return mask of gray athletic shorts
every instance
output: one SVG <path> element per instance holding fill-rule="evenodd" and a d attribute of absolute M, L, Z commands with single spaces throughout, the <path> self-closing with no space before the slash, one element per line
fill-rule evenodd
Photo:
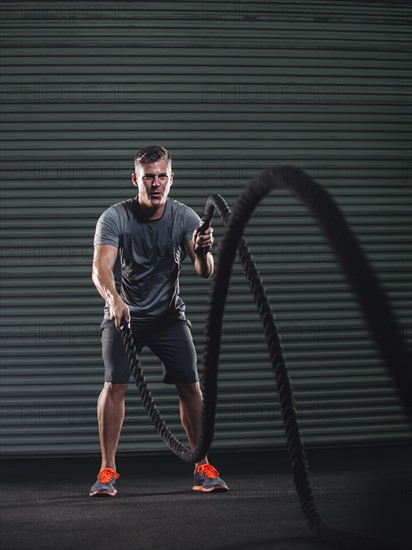
<path fill-rule="evenodd" d="M 174 319 L 164 322 L 137 323 L 132 321 L 131 328 L 138 354 L 146 346 L 161 360 L 163 371 L 163 380 L 165 384 L 182 383 L 193 383 L 199 380 L 197 369 L 197 358 L 191 332 L 191 326 L 189 320 Z M 131 371 L 120 332 L 106 315 L 101 324 L 102 357 L 105 369 L 105 381 L 115 383 L 129 383 Z"/>

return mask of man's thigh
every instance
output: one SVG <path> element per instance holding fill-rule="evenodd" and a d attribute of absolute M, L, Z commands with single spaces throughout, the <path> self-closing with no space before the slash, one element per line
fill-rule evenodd
<path fill-rule="evenodd" d="M 193 340 L 189 322 L 178 319 L 164 324 L 158 327 L 154 327 L 149 336 L 146 337 L 146 344 L 157 357 L 161 360 L 163 367 L 163 379 L 166 384 L 178 383 L 193 383 L 199 380 L 197 369 L 197 356 Z"/>

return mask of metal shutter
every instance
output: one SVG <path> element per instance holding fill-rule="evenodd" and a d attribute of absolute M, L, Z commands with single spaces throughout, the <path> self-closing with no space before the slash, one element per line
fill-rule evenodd
<path fill-rule="evenodd" d="M 133 195 L 130 178 L 135 150 L 153 142 L 165 145 L 174 157 L 175 182 L 170 196 L 193 207 L 200 215 L 209 193 L 220 193 L 232 207 L 242 187 L 261 169 L 274 164 L 294 164 L 309 172 L 327 188 L 342 208 L 384 285 L 409 343 L 411 330 L 411 230 L 410 141 L 411 11 L 409 2 L 200 2 L 36 2 L 2 2 L 2 227 L 1 412 L 2 456 L 98 453 L 95 403 L 103 381 L 99 328 L 103 305 L 91 281 L 92 239 L 97 218 L 107 206 Z M 316 223 L 297 200 L 284 191 L 271 194 L 258 208 L 245 234 L 263 277 L 282 336 L 306 446 L 404 443 L 409 435 L 405 417 L 384 366 L 370 338 L 348 286 Z M 234 271 L 225 317 L 219 381 L 219 403 L 214 450 L 284 448 L 285 441 L 276 392 L 257 313 L 238 262 Z M 160 452 L 166 450 L 143 411 L 132 381 L 119 453 Z M 187 305 L 201 367 L 208 284 L 193 275 L 191 265 L 184 265 L 180 292 Z M 176 391 L 162 384 L 158 360 L 145 352 L 141 360 L 162 415 L 181 437 Z M 216 236 L 222 236 L 222 222 L 215 220 Z"/>

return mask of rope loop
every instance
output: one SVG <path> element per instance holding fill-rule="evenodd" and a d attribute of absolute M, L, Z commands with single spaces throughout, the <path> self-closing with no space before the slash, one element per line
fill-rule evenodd
<path fill-rule="evenodd" d="M 247 185 L 238 198 L 232 214 L 224 199 L 219 195 L 210 195 L 206 201 L 203 220 L 211 221 L 216 209 L 227 229 L 222 240 L 212 287 L 205 332 L 204 367 L 202 382 L 203 400 L 201 433 L 196 449 L 192 450 L 185 446 L 174 436 L 161 416 L 148 389 L 129 327 L 122 324 L 121 331 L 124 344 L 137 387 L 146 409 L 156 429 L 170 449 L 185 462 L 194 464 L 206 455 L 213 441 L 217 398 L 217 377 L 224 309 L 235 256 L 237 251 L 261 318 L 279 396 L 293 478 L 302 510 L 312 531 L 319 537 L 343 549 L 364 550 L 382 550 L 387 547 L 387 543 L 345 531 L 325 524 L 317 510 L 309 477 L 309 471 L 298 422 L 293 390 L 274 317 L 260 277 L 246 243 L 242 237 L 245 227 L 258 203 L 273 189 L 286 187 L 300 199 L 318 221 L 338 258 L 355 295 L 375 341 L 384 358 L 400 397 L 411 420 L 412 385 L 411 354 L 405 345 L 399 327 L 382 288 L 339 208 L 327 191 L 307 174 L 294 166 L 284 165 L 265 170 Z M 391 543 L 391 548 L 401 550 L 401 546 Z"/>

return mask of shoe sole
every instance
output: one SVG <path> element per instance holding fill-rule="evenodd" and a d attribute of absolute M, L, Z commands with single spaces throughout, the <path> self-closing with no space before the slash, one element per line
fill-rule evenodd
<path fill-rule="evenodd" d="M 223 486 L 218 486 L 210 488 L 205 488 L 204 486 L 198 485 L 196 485 L 192 487 L 193 492 L 194 491 L 205 492 L 209 493 L 212 492 L 226 492 L 229 490 L 228 487 L 221 485 Z"/>
<path fill-rule="evenodd" d="M 116 496 L 117 492 L 117 491 L 113 493 L 110 493 L 106 491 L 100 491 L 92 493 L 90 491 L 89 496 L 90 497 L 112 497 Z"/>

